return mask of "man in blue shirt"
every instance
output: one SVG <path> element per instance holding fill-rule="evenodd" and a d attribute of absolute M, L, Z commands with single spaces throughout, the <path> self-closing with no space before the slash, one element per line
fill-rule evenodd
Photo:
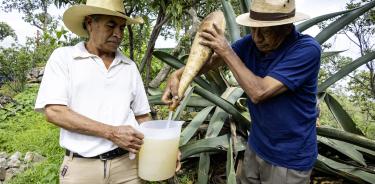
<path fill-rule="evenodd" d="M 309 183 L 310 174 L 317 156 L 316 129 L 315 125 L 317 116 L 316 103 L 317 79 L 320 63 L 321 47 L 312 37 L 298 33 L 292 23 L 309 18 L 305 15 L 295 12 L 294 0 L 276 1 L 253 0 L 249 13 L 238 16 L 236 20 L 239 24 L 251 27 L 251 35 L 247 35 L 230 46 L 224 36 L 224 32 L 215 25 L 213 29 L 204 30 L 200 36 L 204 38 L 201 44 L 212 48 L 215 53 L 202 69 L 201 73 L 223 64 L 227 65 L 249 98 L 248 105 L 252 121 L 248 143 L 248 148 L 245 152 L 244 162 L 241 170 L 237 172 L 238 183 L 264 183 L 268 184 L 293 183 Z M 164 103 L 176 103 L 170 96 L 176 96 L 179 82 L 183 69 L 179 69 L 172 74 L 168 82 L 163 98 Z"/>

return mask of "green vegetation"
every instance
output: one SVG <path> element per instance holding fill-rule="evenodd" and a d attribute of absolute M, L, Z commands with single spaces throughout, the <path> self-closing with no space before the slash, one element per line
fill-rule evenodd
<path fill-rule="evenodd" d="M 58 179 L 58 169 L 63 156 L 63 151 L 59 146 L 58 140 L 59 138 L 59 129 L 47 122 L 41 113 L 36 113 L 33 109 L 36 96 L 39 85 L 33 85 L 28 87 L 21 93 L 17 94 L 14 98 L 17 103 L 9 104 L 3 109 L 0 110 L 0 150 L 4 151 L 8 153 L 12 153 L 19 151 L 24 154 L 28 151 L 34 151 L 47 158 L 44 162 L 28 170 L 10 182 L 15 184 L 34 183 L 57 183 Z"/>

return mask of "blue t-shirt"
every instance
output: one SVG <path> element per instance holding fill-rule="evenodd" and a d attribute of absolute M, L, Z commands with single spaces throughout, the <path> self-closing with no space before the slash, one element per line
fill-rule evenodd
<path fill-rule="evenodd" d="M 321 46 L 311 37 L 300 33 L 294 30 L 284 41 L 277 50 L 264 56 L 260 52 L 256 47 L 250 35 L 244 37 L 233 44 L 232 47 L 235 52 L 250 70 L 256 75 L 260 77 L 264 77 L 269 76 L 283 83 L 289 89 L 283 93 L 259 103 L 255 104 L 248 100 L 248 105 L 252 122 L 251 131 L 248 142 L 253 151 L 263 159 L 274 165 L 297 170 L 308 170 L 312 168 L 317 157 L 316 125 L 317 111 L 316 107 L 317 99 L 317 80 L 320 64 Z"/>

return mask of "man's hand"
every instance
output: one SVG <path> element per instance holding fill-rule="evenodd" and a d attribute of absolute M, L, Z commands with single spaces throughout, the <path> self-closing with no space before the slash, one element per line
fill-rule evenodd
<path fill-rule="evenodd" d="M 178 94 L 178 89 L 180 81 L 181 76 L 183 71 L 183 67 L 182 69 L 177 70 L 171 74 L 168 80 L 165 90 L 161 99 L 163 102 L 171 107 L 175 108 L 183 97 L 179 97 Z"/>
<path fill-rule="evenodd" d="M 176 162 L 176 168 L 175 172 L 177 172 L 181 169 L 181 165 L 182 165 L 180 161 L 181 161 L 181 154 L 180 150 L 178 150 L 177 161 L 176 160 L 177 164 Z"/>
<path fill-rule="evenodd" d="M 214 52 L 220 56 L 222 56 L 228 52 L 231 48 L 228 42 L 225 37 L 224 32 L 224 30 L 221 30 L 214 22 L 213 25 L 213 29 L 203 29 L 200 35 L 203 39 L 204 40 L 199 43 L 208 47 L 209 47 L 214 50 Z"/>
<path fill-rule="evenodd" d="M 144 135 L 140 132 L 132 127 L 133 126 L 126 125 L 124 126 L 118 126 L 114 127 L 115 129 L 112 134 L 110 140 L 115 144 L 120 147 L 129 151 L 130 152 L 135 154 L 139 152 L 140 149 L 143 142 Z"/>

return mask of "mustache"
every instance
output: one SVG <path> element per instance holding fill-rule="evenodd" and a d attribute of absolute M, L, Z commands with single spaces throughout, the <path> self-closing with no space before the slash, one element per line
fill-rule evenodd
<path fill-rule="evenodd" d="M 112 42 L 118 44 L 122 43 L 121 42 L 121 39 L 115 38 L 111 38 L 106 41 L 108 42 Z"/>

